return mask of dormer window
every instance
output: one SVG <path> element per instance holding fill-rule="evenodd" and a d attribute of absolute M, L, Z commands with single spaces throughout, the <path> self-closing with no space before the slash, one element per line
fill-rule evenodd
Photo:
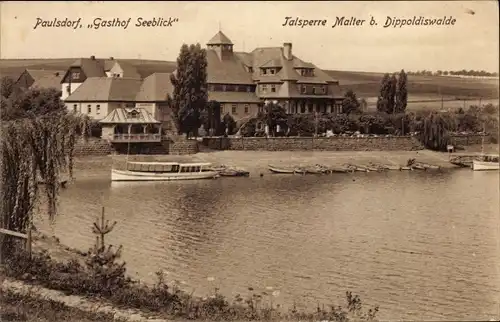
<path fill-rule="evenodd" d="M 263 68 L 261 70 L 261 74 L 264 75 L 268 74 L 267 73 L 267 69 Z"/>
<path fill-rule="evenodd" d="M 71 77 L 72 77 L 73 80 L 78 80 L 80 77 L 80 73 L 78 72 L 73 72 Z"/>
<path fill-rule="evenodd" d="M 274 75 L 275 73 L 275 69 L 270 69 L 270 73 Z"/>
<path fill-rule="evenodd" d="M 140 113 L 136 110 L 134 110 L 127 113 L 127 118 L 132 119 L 140 118 L 139 117 Z"/>

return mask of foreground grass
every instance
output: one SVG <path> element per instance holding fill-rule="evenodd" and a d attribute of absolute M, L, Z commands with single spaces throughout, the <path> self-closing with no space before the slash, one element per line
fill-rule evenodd
<path fill-rule="evenodd" d="M 39 297 L 35 294 L 25 293 L 18 293 L 8 290 L 3 290 L 0 293 L 0 321 L 52 322 L 57 321 L 78 321 L 82 322 L 99 321 L 105 322 L 112 321 L 116 321 L 111 314 L 84 311 L 79 309 L 68 307 L 64 303 Z"/>
<path fill-rule="evenodd" d="M 295 308 L 287 312 L 277 305 L 273 305 L 272 298 L 277 295 L 266 292 L 258 292 L 250 288 L 251 295 L 245 298 L 239 295 L 230 300 L 222 296 L 217 290 L 206 298 L 198 298 L 182 291 L 174 285 L 168 285 L 162 273 L 157 273 L 157 282 L 151 287 L 137 282 L 125 277 L 122 265 L 107 263 L 98 267 L 82 265 L 80 261 L 74 259 L 67 262 L 54 261 L 46 252 L 34 253 L 30 260 L 24 252 L 20 252 L 11 257 L 3 267 L 5 275 L 32 284 L 40 285 L 50 289 L 61 291 L 67 294 L 85 296 L 102 299 L 116 307 L 139 310 L 163 318 L 177 318 L 218 321 L 250 320 L 267 321 L 287 320 L 314 321 L 324 320 L 333 321 L 371 321 L 376 320 L 378 308 L 364 310 L 361 299 L 357 296 L 346 291 L 346 306 L 331 305 L 317 309 L 311 312 L 299 312 Z M 94 263 L 96 255 L 89 252 L 86 257 Z M 51 321 L 66 319 L 55 318 Z"/>

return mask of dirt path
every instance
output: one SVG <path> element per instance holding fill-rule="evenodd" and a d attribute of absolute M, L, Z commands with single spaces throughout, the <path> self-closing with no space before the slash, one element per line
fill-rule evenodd
<path fill-rule="evenodd" d="M 130 321 L 145 321 L 170 322 L 173 320 L 158 319 L 151 317 L 149 317 L 144 313 L 138 310 L 128 309 L 120 309 L 102 301 L 92 300 L 80 296 L 70 295 L 66 295 L 61 292 L 37 286 L 30 285 L 20 281 L 2 277 L 0 277 L 0 290 L 10 290 L 16 293 L 36 297 L 45 298 L 64 303 L 66 306 L 90 312 L 96 312 L 109 313 L 114 315 L 115 319 Z"/>

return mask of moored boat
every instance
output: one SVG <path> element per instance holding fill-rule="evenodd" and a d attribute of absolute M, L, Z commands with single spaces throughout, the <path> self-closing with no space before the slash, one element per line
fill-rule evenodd
<path fill-rule="evenodd" d="M 477 159 L 473 160 L 472 166 L 472 170 L 477 171 L 494 170 L 498 170 L 500 169 L 499 156 L 497 155 L 484 155 Z"/>
<path fill-rule="evenodd" d="M 211 179 L 218 176 L 218 172 L 210 169 L 210 163 L 188 163 L 166 162 L 127 162 L 125 170 L 112 169 L 111 174 L 111 181 L 165 181 L 182 180 L 205 179 Z"/>
<path fill-rule="evenodd" d="M 293 174 L 295 173 L 297 169 L 293 167 L 276 166 L 272 165 L 268 165 L 268 169 L 272 172 L 274 173 L 285 174 Z"/>
<path fill-rule="evenodd" d="M 225 177 L 248 177 L 250 173 L 248 171 L 233 169 L 228 169 L 219 172 L 219 175 Z"/>

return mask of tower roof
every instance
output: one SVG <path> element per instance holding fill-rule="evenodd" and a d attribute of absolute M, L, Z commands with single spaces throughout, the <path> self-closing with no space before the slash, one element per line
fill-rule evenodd
<path fill-rule="evenodd" d="M 233 44 L 229 38 L 221 31 L 219 31 L 215 36 L 211 38 L 211 40 L 206 44 L 209 45 L 233 45 Z"/>

